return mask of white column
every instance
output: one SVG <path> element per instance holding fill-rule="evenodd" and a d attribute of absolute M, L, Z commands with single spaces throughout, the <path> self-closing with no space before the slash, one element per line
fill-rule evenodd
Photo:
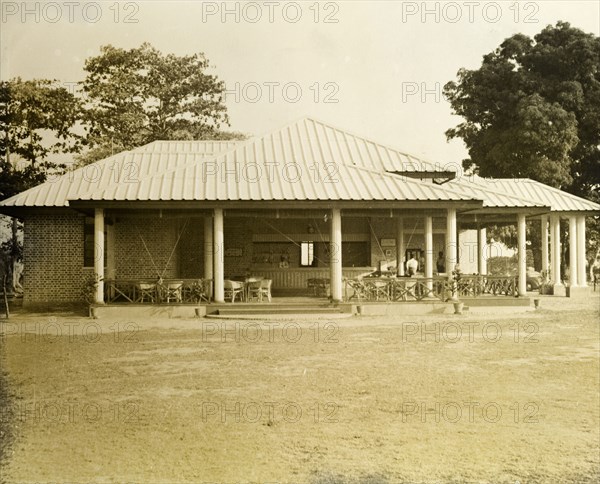
<path fill-rule="evenodd" d="M 433 278 L 433 239 L 432 220 L 432 216 L 425 216 L 424 225 L 425 249 L 425 269 L 424 267 L 425 278 Z M 432 281 L 427 281 L 427 286 L 430 291 L 433 289 Z"/>
<path fill-rule="evenodd" d="M 214 267 L 213 298 L 215 302 L 224 302 L 224 239 L 223 216 L 223 209 L 214 209 L 214 218 L 213 247 Z"/>
<path fill-rule="evenodd" d="M 587 287 L 587 282 L 586 259 L 587 255 L 586 250 L 586 228 L 585 215 L 579 215 L 577 218 L 577 252 L 578 274 L 578 286 L 583 287 Z"/>
<path fill-rule="evenodd" d="M 104 210 L 99 208 L 95 208 L 94 229 L 94 273 L 97 281 L 95 297 L 95 304 L 104 304 L 104 249 L 105 245 L 104 240 Z"/>
<path fill-rule="evenodd" d="M 342 301 L 342 233 L 341 210 L 336 208 L 332 209 L 330 241 L 330 283 L 331 297 L 332 301 L 337 302 Z"/>
<path fill-rule="evenodd" d="M 404 276 L 405 274 L 404 260 L 405 254 L 404 233 L 404 229 L 403 218 L 399 217 L 397 220 L 396 229 L 397 266 L 397 276 Z"/>
<path fill-rule="evenodd" d="M 560 219 L 558 215 L 553 214 L 550 218 L 551 251 L 551 275 L 554 286 L 562 286 L 561 275 L 561 269 L 560 262 L 561 258 L 560 249 Z"/>
<path fill-rule="evenodd" d="M 526 219 L 525 214 L 520 213 L 517 217 L 518 247 L 518 296 L 526 296 Z"/>
<path fill-rule="evenodd" d="M 487 275 L 487 229 L 484 227 L 478 229 L 478 271 L 480 275 Z"/>
<path fill-rule="evenodd" d="M 548 247 L 548 217 L 545 215 L 541 215 L 541 251 L 542 255 L 541 264 L 541 270 L 547 272 L 549 268 Z"/>
<path fill-rule="evenodd" d="M 578 287 L 578 276 L 577 231 L 577 220 L 575 216 L 570 216 L 569 219 L 569 287 Z"/>
<path fill-rule="evenodd" d="M 213 221 L 211 217 L 207 216 L 204 219 L 204 278 L 208 280 L 213 280 L 213 268 L 214 264 L 213 257 Z M 209 297 L 212 297 L 212 294 L 209 294 Z"/>
<path fill-rule="evenodd" d="M 446 243 L 446 272 L 449 278 L 453 277 L 451 276 L 457 262 L 457 243 L 456 236 L 457 232 L 456 227 L 456 209 L 450 207 L 447 211 Z"/>
<path fill-rule="evenodd" d="M 460 265 L 460 261 L 462 253 L 461 250 L 460 234 L 460 230 L 458 226 L 458 221 L 456 224 L 456 248 L 457 246 L 456 253 L 456 263 Z"/>

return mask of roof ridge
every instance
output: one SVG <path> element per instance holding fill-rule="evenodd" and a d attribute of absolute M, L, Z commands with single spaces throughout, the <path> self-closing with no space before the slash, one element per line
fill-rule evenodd
<path fill-rule="evenodd" d="M 425 159 L 420 156 L 406 152 L 397 148 L 379 141 L 368 138 L 353 131 L 345 128 L 338 127 L 333 125 L 328 122 L 323 121 L 315 117 L 307 116 L 306 118 L 316 123 L 320 124 L 329 128 L 336 131 L 340 131 L 346 134 L 363 140 L 372 143 L 376 146 L 395 151 L 396 152 L 407 157 L 416 159 L 421 162 L 431 165 L 436 166 L 436 163 L 427 159 Z"/>
<path fill-rule="evenodd" d="M 128 151 L 140 153 L 141 152 L 143 153 L 154 152 L 153 150 L 149 150 L 148 148 L 159 143 L 166 143 L 170 144 L 181 143 L 233 143 L 238 144 L 244 142 L 248 140 L 155 140 L 151 142 L 141 145 Z"/>

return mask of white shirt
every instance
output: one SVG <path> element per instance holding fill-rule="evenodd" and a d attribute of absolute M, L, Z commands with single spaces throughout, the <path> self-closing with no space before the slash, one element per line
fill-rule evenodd
<path fill-rule="evenodd" d="M 409 272 L 416 273 L 419 265 L 417 260 L 415 258 L 411 258 L 406 262 L 406 266 L 407 272 Z"/>

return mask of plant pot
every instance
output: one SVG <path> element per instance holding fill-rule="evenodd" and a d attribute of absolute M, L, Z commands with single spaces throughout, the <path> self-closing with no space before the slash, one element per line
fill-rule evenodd
<path fill-rule="evenodd" d="M 457 301 L 453 303 L 454 309 L 454 314 L 462 314 L 463 309 L 464 307 L 464 303 L 459 301 Z"/>
<path fill-rule="evenodd" d="M 533 300 L 535 309 L 539 309 L 540 303 L 540 299 L 538 298 L 536 298 Z"/>
<path fill-rule="evenodd" d="M 200 318 L 202 316 L 201 313 L 201 309 L 197 307 L 196 309 L 195 307 L 195 313 L 196 317 Z"/>

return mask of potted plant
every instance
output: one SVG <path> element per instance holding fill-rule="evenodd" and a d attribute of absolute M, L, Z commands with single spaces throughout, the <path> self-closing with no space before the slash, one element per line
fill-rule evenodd
<path fill-rule="evenodd" d="M 201 303 L 203 299 L 208 300 L 207 288 L 205 283 L 202 279 L 198 279 L 192 283 L 189 287 L 189 291 L 190 299 L 197 303 Z"/>
<path fill-rule="evenodd" d="M 455 310 L 454 314 L 462 314 L 464 303 L 459 300 L 459 291 L 461 275 L 461 271 L 459 265 L 457 264 L 452 272 L 451 289 L 451 299 Z"/>
<path fill-rule="evenodd" d="M 90 318 L 91 317 L 95 319 L 97 317 L 96 312 L 96 308 L 94 305 L 96 292 L 98 285 L 102 282 L 102 278 L 100 278 L 95 274 L 90 274 L 84 278 L 81 294 L 82 298 L 88 306 Z"/>

